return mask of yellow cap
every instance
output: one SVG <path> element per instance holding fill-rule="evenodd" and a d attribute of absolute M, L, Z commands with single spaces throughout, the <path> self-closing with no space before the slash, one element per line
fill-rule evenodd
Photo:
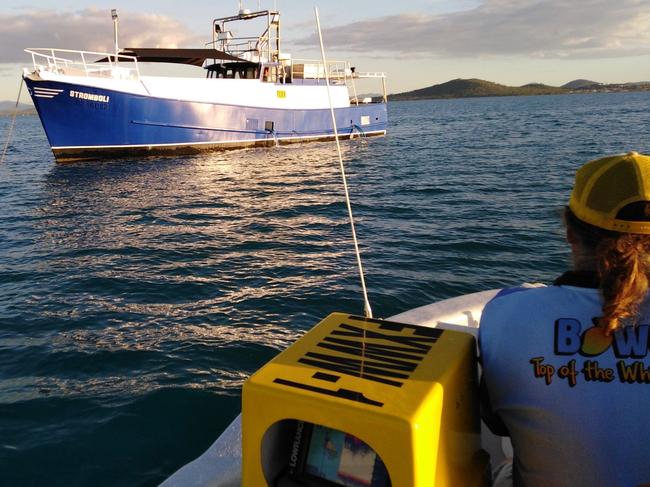
<path fill-rule="evenodd" d="M 650 157 L 636 152 L 630 152 L 626 154 L 610 156 L 588 162 L 577 171 L 574 187 L 571 196 L 569 206 L 571 210 L 578 219 L 602 229 L 625 233 L 650 234 L 650 205 L 646 205 L 650 200 Z"/>

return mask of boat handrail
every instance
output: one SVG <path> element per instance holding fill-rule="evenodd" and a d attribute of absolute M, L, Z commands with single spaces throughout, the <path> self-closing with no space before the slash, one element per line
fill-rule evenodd
<path fill-rule="evenodd" d="M 327 60 L 327 73 L 330 80 L 334 84 L 351 84 L 353 95 L 352 100 L 357 106 L 359 103 L 359 99 L 355 83 L 356 79 L 372 78 L 381 79 L 382 83 L 383 97 L 383 102 L 387 103 L 386 78 L 385 72 L 357 72 L 349 61 Z M 325 78 L 325 71 L 322 60 L 300 59 L 291 59 L 290 62 L 292 79 L 315 79 L 318 83 Z"/>
<path fill-rule="evenodd" d="M 204 43 L 205 46 L 211 46 L 214 48 L 236 57 L 241 57 L 246 53 L 255 52 L 259 57 L 259 50 L 255 47 L 258 39 L 257 37 L 239 37 L 237 38 L 231 38 L 227 43 L 223 40 L 219 40 L 209 41 Z M 236 43 L 232 41 L 243 41 Z M 217 44 L 221 44 L 218 47 Z"/>
<path fill-rule="evenodd" d="M 264 52 L 268 52 L 270 48 L 270 40 L 268 34 L 268 28 L 258 39 L 254 46 L 254 48 L 258 55 Z M 267 55 L 268 61 L 272 60 L 271 54 Z"/>
<path fill-rule="evenodd" d="M 355 78 L 385 78 L 387 77 L 385 72 L 355 72 L 354 75 Z"/>
<path fill-rule="evenodd" d="M 327 60 L 327 72 L 330 79 L 339 80 L 345 80 L 352 77 L 352 72 L 350 64 L 348 61 Z M 305 71 L 308 66 L 310 69 L 312 74 L 309 78 L 320 79 L 325 79 L 325 72 L 322 60 L 302 59 L 291 59 L 292 71 L 294 71 L 294 78 L 296 66 L 302 66 Z"/>
<path fill-rule="evenodd" d="M 240 11 L 239 15 L 214 19 L 212 23 L 212 43 L 215 47 L 220 42 L 220 50 L 239 57 L 247 53 L 254 52 L 260 62 L 277 60 L 280 53 L 279 13 L 276 11 L 262 10 L 256 12 Z M 262 34 L 256 37 L 242 36 L 235 36 L 232 31 L 225 28 L 228 23 L 255 19 L 261 17 L 266 17 L 266 28 Z M 274 41 L 275 47 L 271 46 Z"/>
<path fill-rule="evenodd" d="M 100 52 L 53 48 L 28 48 L 23 50 L 31 55 L 34 68 L 62 74 L 80 75 L 87 77 L 106 77 L 124 79 L 140 80 L 139 64 L 136 57 L 130 55 Z M 134 67 L 125 67 L 118 64 L 120 60 L 134 63 Z M 108 63 L 108 66 L 94 63 L 100 59 Z"/>

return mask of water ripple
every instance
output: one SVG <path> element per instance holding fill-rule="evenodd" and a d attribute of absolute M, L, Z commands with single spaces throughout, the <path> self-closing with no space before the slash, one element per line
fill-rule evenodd
<path fill-rule="evenodd" d="M 20 117 L 6 163 L 0 166 L 0 466 L 6 485 L 154 485 L 205 449 L 238 412 L 240 388 L 245 378 L 331 311 L 363 312 L 334 144 L 327 143 L 215 153 L 174 159 L 160 158 L 55 165 L 37 119 Z M 450 296 L 528 281 L 549 282 L 569 264 L 560 217 L 576 167 L 587 159 L 607 153 L 649 149 L 650 113 L 646 109 L 650 93 L 404 102 L 390 105 L 391 128 L 388 137 L 342 144 L 373 309 L 383 317 Z M 0 119 L 0 127 L 5 130 L 10 119 Z"/>

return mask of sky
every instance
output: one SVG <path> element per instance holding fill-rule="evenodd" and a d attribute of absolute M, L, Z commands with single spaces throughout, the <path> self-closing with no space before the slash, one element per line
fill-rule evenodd
<path fill-rule="evenodd" d="M 388 76 L 388 92 L 396 93 L 424 87 L 458 78 L 478 78 L 513 86 L 536 82 L 559 86 L 575 79 L 586 79 L 607 83 L 650 81 L 650 0 L 333 0 L 312 2 L 295 0 L 242 0 L 245 9 L 276 8 L 282 13 L 282 51 L 291 53 L 294 58 L 319 58 L 313 7 L 319 8 L 326 51 L 329 58 L 349 61 L 361 71 L 385 71 Z M 119 12 L 120 45 L 126 47 L 201 47 L 211 36 L 211 19 L 237 13 L 239 0 L 196 0 L 181 2 L 177 0 L 3 0 L 0 10 L 0 100 L 16 101 L 22 68 L 31 66 L 31 57 L 22 50 L 27 47 L 52 47 L 107 52 L 113 47 L 113 26 L 109 10 L 116 7 Z M 23 93 L 22 102 L 29 98 Z"/>

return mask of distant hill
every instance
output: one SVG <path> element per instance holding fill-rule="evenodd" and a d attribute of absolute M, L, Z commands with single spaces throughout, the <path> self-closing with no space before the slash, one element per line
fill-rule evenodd
<path fill-rule="evenodd" d="M 9 101 L 0 101 L 0 116 L 12 116 L 14 112 L 16 106 L 15 102 Z M 30 115 L 36 113 L 34 106 L 30 104 L 19 103 L 18 108 L 17 115 Z"/>
<path fill-rule="evenodd" d="M 392 95 L 388 96 L 390 100 L 408 100 L 429 99 L 496 96 L 539 95 L 546 94 L 554 94 L 567 93 L 566 89 L 554 87 L 536 83 L 532 83 L 519 87 L 512 87 L 478 79 L 456 79 L 443 83 L 412 91 Z"/>
<path fill-rule="evenodd" d="M 650 82 L 632 82 L 616 84 L 606 84 L 584 79 L 579 79 L 569 82 L 559 88 L 538 83 L 532 83 L 517 87 L 512 87 L 488 81 L 477 79 L 456 79 L 443 83 L 412 91 L 389 95 L 389 100 L 414 100 L 477 97 L 566 94 L 593 93 L 620 93 L 642 91 L 650 91 Z"/>
<path fill-rule="evenodd" d="M 0 111 L 10 110 L 14 109 L 16 104 L 15 101 L 10 101 L 6 100 L 4 101 L 0 101 Z M 32 104 L 19 103 L 18 108 L 20 110 L 28 109 L 29 108 L 33 108 Z"/>
<path fill-rule="evenodd" d="M 570 90 L 590 88 L 595 86 L 599 86 L 602 84 L 597 82 L 589 80 L 583 79 L 577 79 L 563 85 L 562 84 L 562 88 L 568 89 Z"/>

